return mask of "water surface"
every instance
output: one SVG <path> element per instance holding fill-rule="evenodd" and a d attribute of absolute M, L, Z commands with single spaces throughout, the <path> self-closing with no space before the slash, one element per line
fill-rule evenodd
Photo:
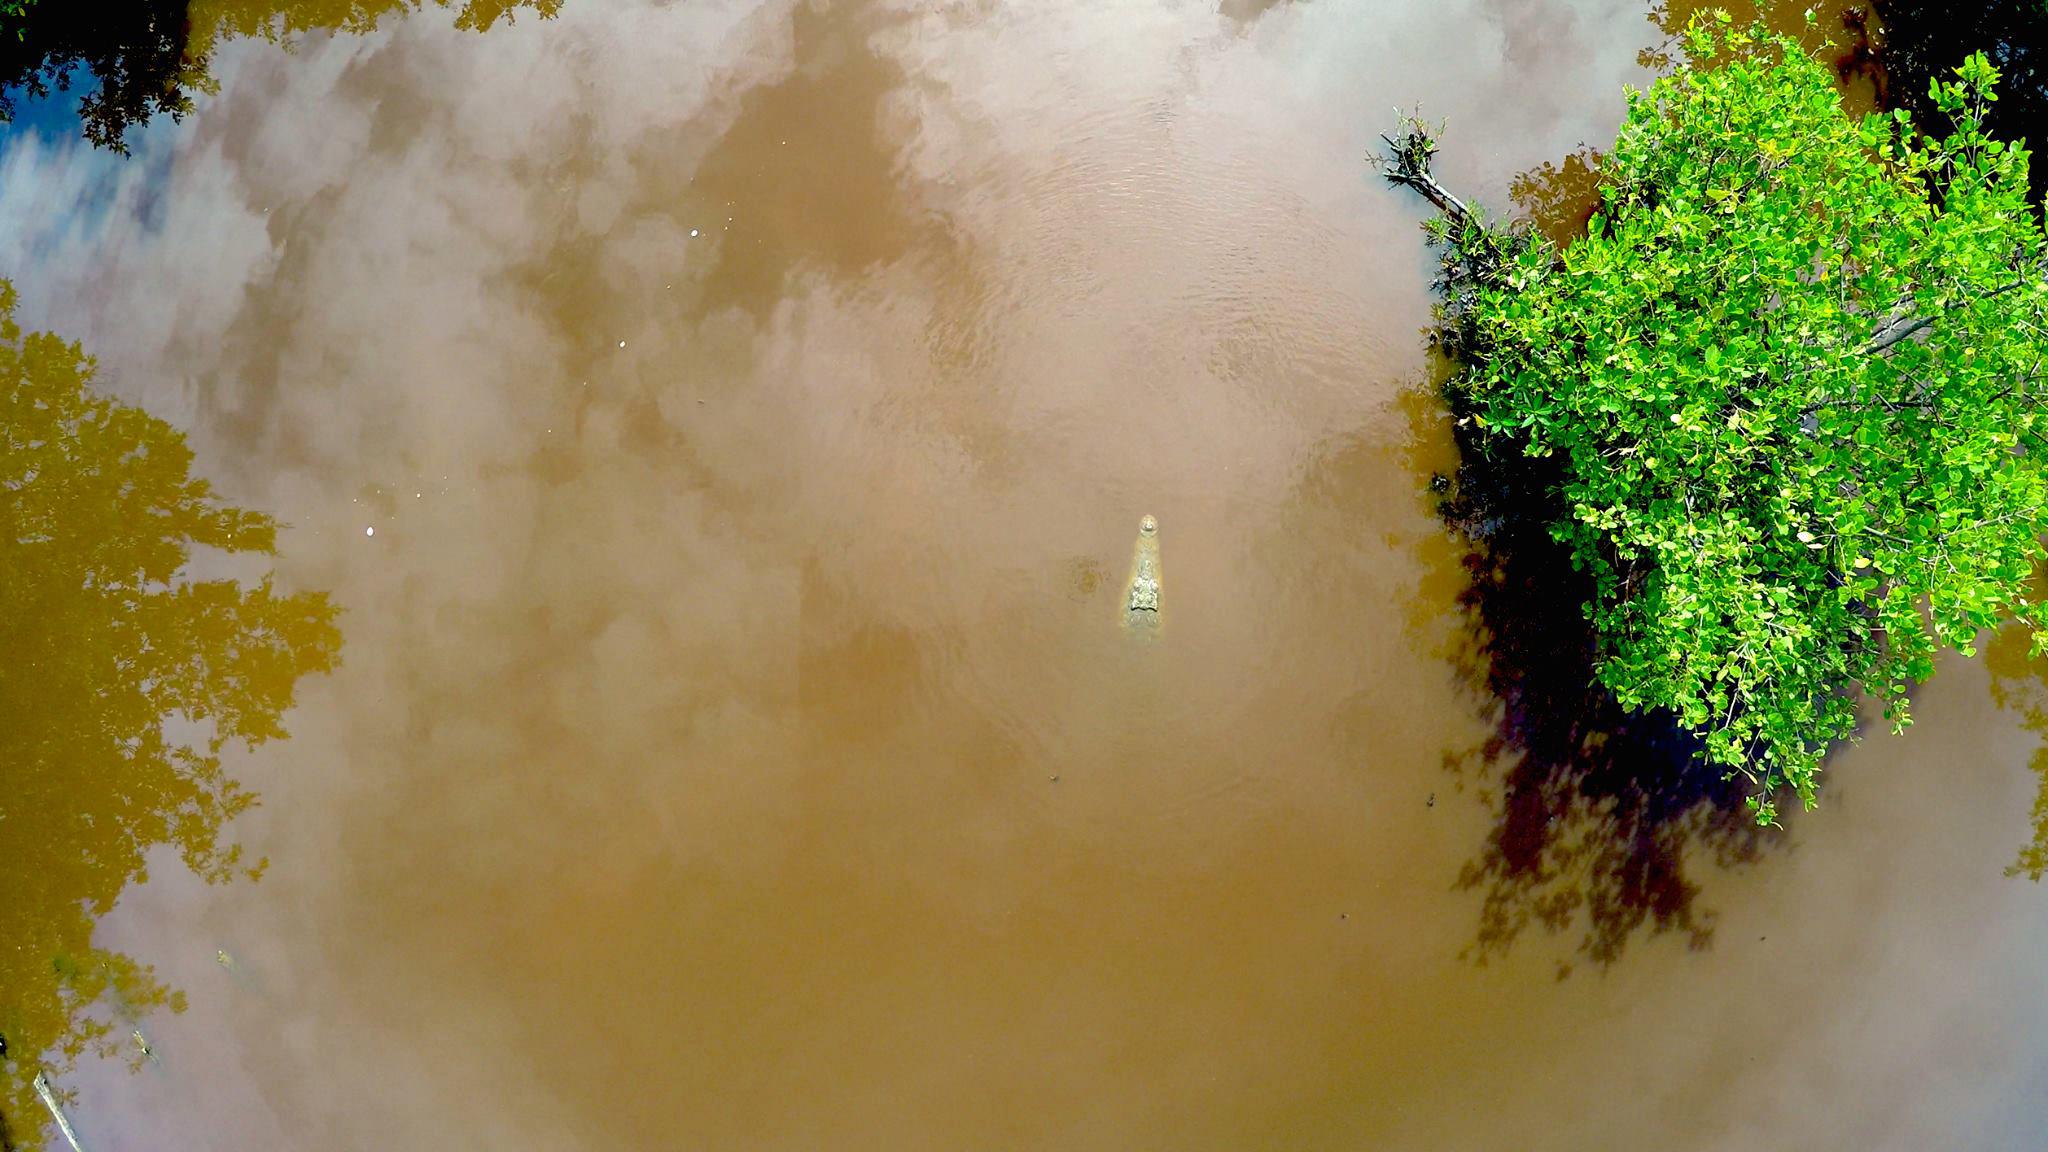
<path fill-rule="evenodd" d="M 204 888 L 165 866 L 100 926 L 109 944 L 154 960 L 192 1006 L 155 1026 L 161 1070 L 82 1069 L 76 1119 L 96 1147 L 1284 1148 L 2013 1148 L 2042 1120 L 2048 901 L 2000 872 L 2025 838 L 2035 736 L 1992 704 L 1981 669 L 1957 662 L 1920 699 L 1920 728 L 1837 757 L 1824 810 L 1747 868 L 1703 872 L 1711 933 L 1646 933 L 1606 969 L 1579 964 L 1570 927 L 1472 962 L 1481 896 L 1454 883 L 1485 841 L 1500 797 L 1443 766 L 1489 739 L 1490 717 L 1459 671 L 1461 573 L 1426 492 L 1450 448 L 1428 399 L 1421 207 L 1372 180 L 1364 158 L 1399 104 L 1448 120 L 1443 178 L 1503 206 L 1515 175 L 1610 136 L 1658 28 L 1627 0 L 1312 4 L 585 4 L 474 36 L 432 12 L 356 37 L 218 48 L 221 90 L 184 123 L 147 129 L 130 162 L 23 137 L 0 160 L 0 263 L 23 284 L 25 318 L 85 340 L 110 387 L 180 425 L 227 496 L 282 518 L 280 573 L 344 606 L 344 664 L 302 688 L 291 739 L 236 762 L 265 803 L 234 830 L 273 863 L 262 883 Z M 1142 513 L 1159 517 L 1171 625 L 1150 645 L 1117 627 L 1122 570 Z"/>

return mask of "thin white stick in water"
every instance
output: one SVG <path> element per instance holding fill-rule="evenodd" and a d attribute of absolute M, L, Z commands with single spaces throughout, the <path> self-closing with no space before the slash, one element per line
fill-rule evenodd
<path fill-rule="evenodd" d="M 39 1070 L 34 1080 L 34 1086 L 40 1098 L 51 1114 L 73 1152 L 83 1152 L 82 1145 L 63 1110 L 45 1074 Z"/>

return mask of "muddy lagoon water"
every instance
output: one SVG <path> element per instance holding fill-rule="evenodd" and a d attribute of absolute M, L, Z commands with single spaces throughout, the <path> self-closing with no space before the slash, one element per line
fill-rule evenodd
<path fill-rule="evenodd" d="M 1605 852 L 1626 799 L 1561 803 L 1534 862 L 1487 862 L 1515 800 L 1491 703 L 1473 686 L 1460 554 L 1434 517 L 1428 477 L 1451 459 L 1421 334 L 1430 310 L 1421 205 L 1372 178 L 1365 157 L 1399 105 L 1448 122 L 1439 176 L 1503 210 L 1515 176 L 1610 136 L 1662 30 L 1628 0 L 1242 4 L 572 3 L 477 34 L 434 7 L 371 32 L 224 43 L 194 113 L 139 130 L 129 159 L 27 129 L 0 138 L 0 267 L 22 290 L 21 320 L 84 342 L 107 390 L 176 424 L 223 495 L 281 518 L 277 578 L 341 604 L 342 665 L 301 685 L 288 739 L 228 759 L 263 801 L 229 831 L 271 864 L 261 882 L 203 885 L 164 857 L 98 926 L 99 942 L 154 964 L 189 1007 L 149 1018 L 147 1067 L 88 1059 L 65 1079 L 88 1148 L 1281 1149 L 2017 1149 L 2048 1131 L 2048 891 L 2001 874 L 2027 836 L 2038 736 L 1992 698 L 1983 665 L 1954 659 L 1917 699 L 1918 727 L 1837 755 L 1822 808 L 1729 867 L 1675 826 L 1650 855 Z M 1143 643 L 1118 624 L 1140 515 L 1158 516 L 1172 620 Z M 1593 955 L 1587 925 L 1619 914 L 1623 948 Z M 1644 861 L 1685 872 L 1675 889 L 1628 874 Z"/>

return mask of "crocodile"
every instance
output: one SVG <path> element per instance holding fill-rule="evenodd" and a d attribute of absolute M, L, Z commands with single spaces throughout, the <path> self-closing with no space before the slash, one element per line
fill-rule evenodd
<path fill-rule="evenodd" d="M 1122 607 L 1122 623 L 1128 629 L 1139 629 L 1157 633 L 1161 616 L 1161 580 L 1162 574 L 1157 520 L 1149 514 L 1142 517 L 1133 550 L 1130 574 Z"/>

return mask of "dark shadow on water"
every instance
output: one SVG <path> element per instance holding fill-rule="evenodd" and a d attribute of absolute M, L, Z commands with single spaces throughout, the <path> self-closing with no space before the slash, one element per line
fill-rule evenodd
<path fill-rule="evenodd" d="M 1596 681 L 1596 642 L 1583 609 L 1594 589 L 1548 528 L 1566 515 L 1556 500 L 1558 464 L 1485 443 L 1432 384 L 1417 390 L 1408 406 L 1419 444 L 1454 442 L 1453 473 L 1432 476 L 1439 514 L 1461 557 L 1463 590 L 1455 599 L 1463 628 L 1450 656 L 1494 730 L 1480 746 L 1446 755 L 1447 770 L 1492 813 L 1493 824 L 1479 853 L 1460 870 L 1457 887 L 1481 894 L 1479 929 L 1466 955 L 1479 963 L 1503 954 L 1533 925 L 1555 935 L 1577 934 L 1576 957 L 1605 969 L 1640 935 L 1678 934 L 1695 950 L 1710 946 L 1718 917 L 1701 899 L 1705 870 L 1746 866 L 1783 841 L 1782 831 L 1758 828 L 1746 809 L 1744 784 L 1697 760 L 1698 740 L 1667 712 L 1629 713 Z M 1872 61 L 1870 22 L 1862 8 L 1837 2 L 1816 5 L 1816 22 L 1807 26 L 1804 5 L 1769 3 L 1715 5 L 1665 0 L 1649 10 L 1653 26 L 1674 37 L 1697 11 L 1726 5 L 1738 21 L 1760 19 L 1833 60 L 1845 104 L 1853 114 L 1871 106 L 1884 92 L 1883 72 Z M 1584 144 L 1570 155 L 1519 175 L 1510 186 L 1520 224 L 1560 247 L 1583 237 L 1601 197 L 1600 153 Z M 1672 59 L 1653 47 L 1644 63 L 1667 67 Z"/>
<path fill-rule="evenodd" d="M 1456 657 L 1457 669 L 1491 722 L 1493 734 L 1478 747 L 1446 755 L 1446 768 L 1492 811 L 1493 824 L 1480 851 L 1459 873 L 1457 887 L 1482 894 L 1479 929 L 1466 955 L 1480 962 L 1505 953 L 1533 924 L 1552 934 L 1578 932 L 1577 956 L 1602 968 L 1614 963 L 1638 934 L 1678 933 L 1696 950 L 1712 943 L 1716 916 L 1701 900 L 1700 866 L 1730 867 L 1753 862 L 1778 836 L 1757 827 L 1744 806 L 1744 789 L 1696 759 L 1697 739 L 1666 712 L 1629 713 L 1595 679 L 1595 643 L 1582 608 L 1593 592 L 1588 575 L 1573 569 L 1568 548 L 1551 537 L 1553 463 L 1487 454 L 1468 431 L 1453 428 L 1461 459 L 1454 476 L 1438 478 L 1439 514 L 1461 548 L 1467 584 L 1456 600 L 1466 631 Z"/>
<path fill-rule="evenodd" d="M 1717 916 L 1701 899 L 1703 867 L 1729 868 L 1754 863 L 1782 834 L 1756 826 L 1745 807 L 1743 786 L 1696 759 L 1697 739 L 1667 712 L 1629 713 L 1595 678 L 1595 640 L 1582 608 L 1593 592 L 1587 574 L 1573 569 L 1568 548 L 1551 537 L 1553 463 L 1489 454 L 1468 431 L 1453 428 L 1460 460 L 1453 475 L 1433 477 L 1440 516 L 1457 547 L 1465 582 L 1456 600 L 1460 629 L 1450 657 L 1493 730 L 1481 745 L 1446 753 L 1445 769 L 1489 810 L 1493 822 L 1478 853 L 1461 868 L 1456 886 L 1481 895 L 1478 930 L 1465 956 L 1480 963 L 1505 954 L 1532 925 L 1551 935 L 1577 934 L 1576 958 L 1605 969 L 1639 936 L 1677 933 L 1695 950 L 1711 945 Z M 1443 419 L 1443 402 L 1432 389 L 1416 396 L 1411 410 L 1427 421 Z M 1564 961 L 1558 976 L 1568 975 L 1575 961 Z"/>
<path fill-rule="evenodd" d="M 1987 116 L 1986 131 L 2002 139 L 2024 138 L 2038 153 L 2048 124 L 2048 5 L 2031 0 L 1876 0 L 1873 8 L 1884 24 L 1874 57 L 1893 78 L 1889 91 L 1929 131 L 1945 131 L 1947 127 L 1929 99 L 1930 80 L 1949 78 L 1969 53 L 1983 51 L 2000 71 L 2000 98 Z M 2038 201 L 2048 192 L 2048 165 L 2037 153 L 2030 170 L 2031 196 Z"/>

